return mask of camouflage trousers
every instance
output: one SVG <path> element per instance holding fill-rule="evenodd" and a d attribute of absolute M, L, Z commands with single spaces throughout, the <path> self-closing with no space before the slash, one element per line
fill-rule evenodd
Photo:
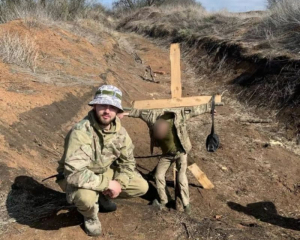
<path fill-rule="evenodd" d="M 176 168 L 178 172 L 178 179 L 179 189 L 182 201 L 184 206 L 187 206 L 189 203 L 189 190 L 188 181 L 186 173 L 187 169 L 187 154 L 178 154 L 180 155 L 172 156 L 165 156 L 161 158 L 160 159 L 156 169 L 155 178 L 158 194 L 160 198 L 160 202 L 163 204 L 169 203 L 168 202 L 170 198 L 166 186 L 166 181 L 165 176 L 168 169 L 169 169 L 173 162 L 177 163 L 176 164 Z"/>
<path fill-rule="evenodd" d="M 83 216 L 88 217 L 92 217 L 95 213 L 95 209 L 97 205 L 99 197 L 99 192 L 87 189 L 77 188 L 67 186 L 66 191 L 67 200 L 70 204 L 74 204 L 77 208 L 77 209 Z M 134 177 L 130 180 L 129 184 L 126 189 L 122 189 L 122 191 L 118 197 L 119 198 L 125 198 L 138 197 L 143 195 L 147 192 L 149 187 L 147 181 L 137 172 L 135 172 Z M 103 174 L 107 177 L 112 180 L 114 175 L 114 171 L 111 167 Z"/>

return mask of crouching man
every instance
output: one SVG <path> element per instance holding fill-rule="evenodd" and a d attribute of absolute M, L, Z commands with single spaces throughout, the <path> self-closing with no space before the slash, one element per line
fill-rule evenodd
<path fill-rule="evenodd" d="M 117 88 L 110 85 L 104 85 L 98 89 L 93 100 L 89 104 L 93 108 L 84 119 L 75 125 L 67 137 L 65 147 L 65 152 L 63 157 L 59 163 L 58 171 L 60 175 L 64 174 L 64 179 L 57 180 L 58 184 L 65 190 L 68 202 L 75 205 L 77 209 L 84 217 L 84 224 L 87 235 L 96 236 L 101 234 L 101 224 L 98 218 L 99 206 L 102 211 L 108 212 L 116 210 L 116 204 L 110 200 L 117 197 L 125 198 L 132 197 L 138 197 L 144 195 L 148 189 L 148 183 L 135 170 L 136 166 L 133 151 L 134 147 L 131 139 L 125 129 L 121 126 L 121 122 L 117 115 L 124 113 L 121 104 L 122 92 Z"/>

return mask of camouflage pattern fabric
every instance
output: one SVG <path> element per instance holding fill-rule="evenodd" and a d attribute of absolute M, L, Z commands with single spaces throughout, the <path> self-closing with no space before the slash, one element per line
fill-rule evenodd
<path fill-rule="evenodd" d="M 80 188 L 98 191 L 102 191 L 106 190 L 110 179 L 103 174 L 108 170 L 113 163 L 115 167 L 114 180 L 117 180 L 125 190 L 134 174 L 136 165 L 133 153 L 134 146 L 126 130 L 122 127 L 119 119 L 117 118 L 109 131 L 105 131 L 99 128 L 95 113 L 92 109 L 84 119 L 75 125 L 69 135 L 68 143 L 66 144 L 65 153 L 62 159 L 60 160 L 58 170 L 64 169 L 64 173 L 67 183 L 67 195 L 76 189 Z"/>
<path fill-rule="evenodd" d="M 154 124 L 160 116 L 164 115 L 166 113 L 172 113 L 175 115 L 174 122 L 175 127 L 181 144 L 186 154 L 190 151 L 192 147 L 188 134 L 186 126 L 186 121 L 191 118 L 211 111 L 211 103 L 206 103 L 208 104 L 203 104 L 198 106 L 190 107 L 179 108 L 161 109 L 155 109 L 151 110 L 143 109 L 142 110 L 136 109 L 132 109 L 130 113 L 129 112 L 129 117 L 133 117 L 140 118 L 148 124 L 151 141 L 151 155 L 153 152 L 153 148 L 159 146 L 153 137 L 153 128 Z"/>

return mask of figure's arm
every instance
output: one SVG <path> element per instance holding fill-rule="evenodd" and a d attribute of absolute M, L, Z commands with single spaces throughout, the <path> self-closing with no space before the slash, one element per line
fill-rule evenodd
<path fill-rule="evenodd" d="M 146 122 L 147 122 L 147 118 L 150 113 L 150 111 L 148 110 L 140 109 L 136 109 L 132 108 L 128 115 L 129 117 L 140 118 Z"/>
<path fill-rule="evenodd" d="M 136 163 L 133 152 L 134 148 L 134 146 L 131 139 L 128 134 L 124 128 L 125 134 L 125 140 L 122 147 L 121 151 L 121 155 L 117 161 L 117 170 L 115 174 L 114 180 L 118 181 L 121 185 L 122 189 L 126 189 L 128 185 L 131 178 L 133 177 L 136 165 Z"/>
<path fill-rule="evenodd" d="M 209 103 L 196 106 L 190 107 L 186 107 L 185 106 L 184 111 L 186 118 L 187 119 L 198 116 L 205 113 L 210 113 L 211 111 L 211 104 L 209 101 Z"/>
<path fill-rule="evenodd" d="M 109 179 L 101 174 L 97 175 L 93 172 L 87 168 L 91 162 L 93 154 L 92 145 L 92 138 L 85 132 L 81 130 L 74 129 L 70 136 L 68 147 L 66 154 L 65 167 L 65 171 L 64 171 L 67 182 L 69 184 L 76 187 L 98 191 L 102 191 L 107 189 L 109 184 Z"/>
<path fill-rule="evenodd" d="M 162 109 L 148 110 L 132 109 L 130 113 L 129 112 L 129 117 L 137 117 L 142 119 L 147 125 L 149 129 L 149 134 L 151 139 L 150 148 L 151 155 L 153 154 L 154 148 L 154 147 L 158 145 L 156 144 L 154 139 L 152 135 L 152 130 L 153 126 L 156 121 L 158 116 L 161 115 L 164 110 Z"/>
<path fill-rule="evenodd" d="M 130 117 L 139 118 L 141 117 L 141 114 L 142 110 L 138 109 L 134 109 L 133 107 L 130 111 L 128 116 Z"/>

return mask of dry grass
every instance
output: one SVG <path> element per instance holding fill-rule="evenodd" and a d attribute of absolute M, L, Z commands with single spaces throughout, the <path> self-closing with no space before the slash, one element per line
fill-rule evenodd
<path fill-rule="evenodd" d="M 15 33 L 6 32 L 2 32 L 0 35 L 0 56 L 3 62 L 28 67 L 33 71 L 35 71 L 37 64 L 38 53 L 39 53 L 38 47 L 34 41 L 28 36 L 23 37 Z"/>
<path fill-rule="evenodd" d="M 300 2 L 296 0 L 281 0 L 270 10 L 269 15 L 265 20 L 260 26 L 261 30 L 266 33 L 265 38 L 270 41 L 273 47 L 278 49 L 279 51 L 284 49 L 295 54 L 299 54 L 300 50 Z"/>
<path fill-rule="evenodd" d="M 67 0 L 63 1 L 59 0 L 53 0 L 45 1 L 45 5 L 41 4 L 40 1 L 21 1 L 14 3 L 8 0 L 0 0 L 0 22 L 4 23 L 16 19 L 33 19 L 41 21 L 71 21 L 77 18 L 86 18 L 98 20 L 103 19 L 103 14 L 106 10 L 99 4 L 95 4 L 95 1 L 89 0 Z"/>
<path fill-rule="evenodd" d="M 13 5 L 9 7 L 4 5 L 0 5 L 0 23 L 5 23 L 16 19 L 33 20 L 37 20 L 42 22 L 46 22 L 53 21 L 51 14 L 46 11 L 39 6 L 35 6 L 35 7 L 29 5 L 22 1 L 20 5 Z"/>
<path fill-rule="evenodd" d="M 159 39 L 166 44 L 173 42 L 180 42 L 186 59 L 193 66 L 197 69 L 199 74 L 208 76 L 212 79 L 217 79 L 221 82 L 219 87 L 229 87 L 222 84 L 223 79 L 229 79 L 234 86 L 234 91 L 241 91 L 239 99 L 254 106 L 262 107 L 261 109 L 272 109 L 277 111 L 279 118 L 286 122 L 286 127 L 290 126 L 300 132 L 299 112 L 300 94 L 299 70 L 300 46 L 300 0 L 281 0 L 269 10 L 262 12 L 232 13 L 224 11 L 212 13 L 206 11 L 202 8 L 183 6 L 142 8 L 126 16 L 120 21 L 119 28 L 135 32 Z"/>
<path fill-rule="evenodd" d="M 152 37 L 164 38 L 168 37 L 175 41 L 186 42 L 191 41 L 193 42 L 202 37 L 213 36 L 226 41 L 246 43 L 254 51 L 258 52 L 266 57 L 271 58 L 281 55 L 286 55 L 293 54 L 295 59 L 300 57 L 296 56 L 300 53 L 300 1 L 296 0 L 281 0 L 269 10 L 262 12 L 232 13 L 225 11 L 211 13 L 206 11 L 202 7 L 192 6 L 166 6 L 146 8 L 132 12 L 129 16 L 125 16 L 118 27 L 149 35 Z"/>
<path fill-rule="evenodd" d="M 205 36 L 212 36 L 212 35 L 227 39 L 231 39 L 236 32 L 244 28 L 246 24 L 250 25 L 258 21 L 263 18 L 264 14 L 259 12 L 249 13 L 230 13 L 226 11 L 216 12 L 218 13 L 212 13 L 205 11 L 202 7 L 192 6 L 182 6 L 164 6 L 157 8 L 154 7 L 141 9 L 124 18 L 120 23 L 119 27 L 135 31 L 141 33 L 145 33 L 153 37 L 169 37 L 184 42 L 193 39 Z"/>
<path fill-rule="evenodd" d="M 96 20 L 92 19 L 87 19 L 79 18 L 71 22 L 72 23 L 67 22 L 63 22 L 59 23 L 60 27 L 69 31 L 78 36 L 82 37 L 86 39 L 93 44 L 99 44 L 103 39 L 103 34 L 105 33 L 109 35 L 114 37 L 118 37 L 118 33 L 114 28 L 114 20 L 109 17 L 106 18 L 107 22 L 105 24 L 101 21 Z"/>
<path fill-rule="evenodd" d="M 98 4 L 94 4 L 92 0 L 68 0 L 64 1 L 56 0 L 52 0 L 46 1 L 46 5 L 39 4 L 42 1 L 20 1 L 19 4 L 11 2 L 7 0 L 0 0 L 0 23 L 5 23 L 17 19 L 22 19 L 25 24 L 29 29 L 36 28 L 40 28 L 44 25 L 50 26 L 54 25 L 70 31 L 74 34 L 85 38 L 93 44 L 101 42 L 104 33 L 112 35 L 116 35 L 114 28 L 114 21 L 107 13 L 102 6 Z M 22 36 L 13 30 L 10 32 L 0 32 L 0 56 L 3 62 L 14 64 L 24 67 L 28 67 L 34 71 L 35 71 L 37 64 L 38 48 L 33 39 L 28 36 Z"/>

